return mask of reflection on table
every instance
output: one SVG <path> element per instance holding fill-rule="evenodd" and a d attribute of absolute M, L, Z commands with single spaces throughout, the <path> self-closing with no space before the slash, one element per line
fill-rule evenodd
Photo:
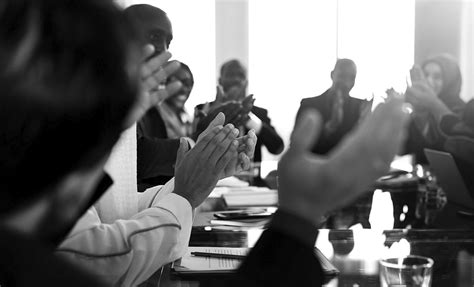
<path fill-rule="evenodd" d="M 327 286 L 380 286 L 378 259 L 387 256 L 400 256 L 411 254 L 426 256 L 435 260 L 432 286 L 471 286 L 474 282 L 474 253 L 474 230 L 396 230 L 378 231 L 356 227 L 349 230 L 320 230 L 316 245 L 341 272 L 338 277 L 332 280 Z M 190 246 L 252 247 L 261 233 L 262 229 L 255 229 L 244 231 L 229 231 L 199 228 L 195 228 L 192 233 Z M 198 286 L 199 282 L 182 280 L 170 273 L 170 267 L 166 266 L 155 275 L 154 286 Z"/>
<path fill-rule="evenodd" d="M 410 254 L 424 256 L 434 259 L 433 277 L 432 286 L 474 286 L 474 216 L 459 213 L 459 207 L 447 201 L 442 191 L 428 180 L 430 175 L 426 169 L 417 167 L 409 171 L 390 174 L 385 182 L 379 182 L 363 196 L 347 207 L 327 215 L 319 227 L 320 231 L 315 245 L 340 271 L 339 276 L 329 282 L 327 286 L 380 286 L 379 273 L 379 259 L 389 257 L 402 257 Z M 204 205 L 200 207 L 190 239 L 190 246 L 241 247 L 252 247 L 263 232 L 263 228 L 242 228 L 225 226 L 214 226 L 206 223 L 205 212 L 229 209 L 221 195 L 228 191 L 221 188 L 214 196 L 208 199 Z M 185 280 L 172 274 L 169 264 L 154 275 L 144 286 L 198 286 L 200 282 Z"/>

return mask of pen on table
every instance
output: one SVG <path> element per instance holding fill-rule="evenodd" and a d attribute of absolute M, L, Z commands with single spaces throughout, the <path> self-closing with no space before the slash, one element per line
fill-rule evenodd
<path fill-rule="evenodd" d="M 246 256 L 244 255 L 224 254 L 218 253 L 200 252 L 191 252 L 191 255 L 195 256 L 204 257 L 218 258 L 233 259 L 237 259 L 241 260 L 245 259 Z"/>

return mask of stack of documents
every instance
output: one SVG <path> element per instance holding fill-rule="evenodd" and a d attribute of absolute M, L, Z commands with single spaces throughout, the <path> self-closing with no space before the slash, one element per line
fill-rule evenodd
<path fill-rule="evenodd" d="M 250 248 L 209 247 L 188 247 L 187 253 L 180 259 L 174 262 L 171 267 L 174 274 L 180 276 L 214 275 L 225 274 L 230 274 L 235 272 L 250 250 Z M 321 265 L 325 276 L 325 281 L 327 282 L 339 274 L 339 270 L 315 247 L 314 253 Z"/>
<path fill-rule="evenodd" d="M 229 208 L 241 207 L 262 206 L 276 206 L 278 203 L 278 195 L 276 190 L 272 190 L 267 188 L 251 187 L 245 187 L 247 188 L 235 189 L 222 195 L 226 203 Z"/>
<path fill-rule="evenodd" d="M 175 273 L 187 275 L 196 274 L 207 274 L 230 273 L 234 272 L 242 261 L 243 259 L 225 258 L 225 255 L 237 255 L 244 256 L 249 252 L 249 248 L 239 248 L 217 247 L 188 247 L 187 253 L 180 259 L 174 262 L 172 266 L 172 269 Z M 223 254 L 222 258 L 216 257 L 196 256 L 191 253 L 202 253 Z"/>

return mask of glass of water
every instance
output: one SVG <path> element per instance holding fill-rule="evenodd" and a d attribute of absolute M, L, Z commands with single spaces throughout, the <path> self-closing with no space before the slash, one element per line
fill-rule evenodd
<path fill-rule="evenodd" d="M 381 286 L 398 287 L 404 286 L 409 287 L 427 287 L 431 286 L 432 269 L 434 262 L 431 258 L 413 255 L 406 256 L 408 257 L 394 258 L 389 258 L 380 260 L 380 278 Z"/>

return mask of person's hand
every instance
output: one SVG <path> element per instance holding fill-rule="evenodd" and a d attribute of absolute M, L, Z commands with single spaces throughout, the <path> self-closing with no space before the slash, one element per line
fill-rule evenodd
<path fill-rule="evenodd" d="M 236 139 L 238 143 L 238 157 L 233 158 L 226 167 L 223 172 L 220 176 L 220 179 L 235 175 L 245 170 L 249 170 L 251 166 L 251 162 L 254 156 L 255 146 L 257 141 L 257 137 L 254 130 L 250 130 L 245 136 L 240 137 Z"/>
<path fill-rule="evenodd" d="M 237 174 L 242 171 L 250 169 L 251 161 L 254 155 L 257 138 L 256 134 L 254 130 L 250 130 L 246 135 L 236 138 L 238 145 L 237 151 L 239 156 L 232 158 L 219 177 L 221 179 Z M 219 113 L 211 122 L 206 129 L 201 133 L 197 139 L 197 143 L 201 141 L 203 137 L 213 130 L 216 126 L 223 126 L 225 122 L 225 116 L 223 113 Z"/>
<path fill-rule="evenodd" d="M 174 192 L 188 200 L 192 207 L 194 208 L 201 204 L 207 197 L 215 186 L 226 168 L 232 160 L 238 156 L 238 143 L 237 138 L 239 131 L 230 124 L 223 127 L 219 125 L 214 127 L 206 134 L 201 137 L 193 148 L 189 151 L 189 146 L 185 139 L 181 139 L 176 161 L 175 176 L 175 188 Z"/>
<path fill-rule="evenodd" d="M 412 86 L 407 88 L 406 95 L 406 99 L 416 110 L 420 110 L 431 111 L 438 102 L 440 102 L 434 91 L 426 81 L 417 81 L 412 84 Z"/>
<path fill-rule="evenodd" d="M 175 81 L 168 84 L 164 85 L 168 76 L 176 72 L 180 66 L 179 62 L 175 61 L 167 62 L 171 57 L 171 53 L 165 52 L 150 58 L 154 51 L 153 45 L 145 45 L 142 62 L 139 73 L 140 74 L 139 87 L 140 92 L 137 102 L 133 108 L 126 122 L 126 128 L 132 125 L 136 122 L 152 107 L 179 91 L 182 85 L 180 81 Z"/>
<path fill-rule="evenodd" d="M 310 110 L 303 114 L 292 134 L 290 147 L 280 161 L 278 170 L 279 178 L 279 203 L 281 208 L 317 224 L 319 219 L 326 213 L 349 203 L 365 191 L 378 178 L 386 173 L 404 138 L 408 115 L 402 97 L 389 98 L 387 103 L 379 105 L 375 110 L 353 133 L 349 135 L 327 156 L 316 155 L 311 153 L 311 149 L 321 128 L 321 120 L 319 114 L 314 110 Z"/>

